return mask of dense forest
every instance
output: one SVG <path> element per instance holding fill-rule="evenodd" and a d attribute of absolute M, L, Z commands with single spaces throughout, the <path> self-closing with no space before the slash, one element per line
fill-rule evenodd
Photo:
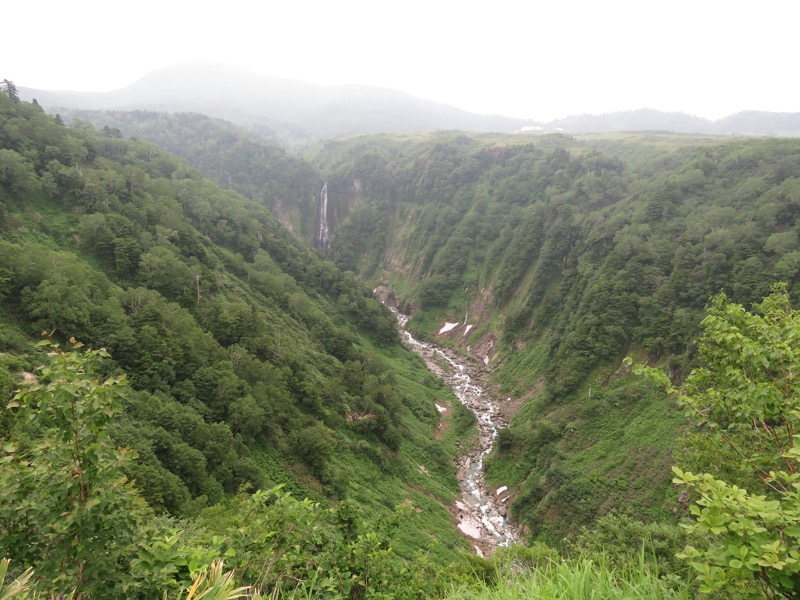
<path fill-rule="evenodd" d="M 221 594 L 281 597 L 582 597 L 576 588 L 601 590 L 602 597 L 795 597 L 798 581 L 796 475 L 796 341 L 800 334 L 800 224 L 800 143 L 790 139 L 719 138 L 665 134 L 530 137 L 449 133 L 366 136 L 324 141 L 299 158 L 257 136 L 204 116 L 138 112 L 51 116 L 8 89 L 0 97 L 0 392 L 9 402 L 0 415 L 4 468 L 0 477 L 0 552 L 20 587 L 28 576 L 43 594 L 75 591 L 77 597 L 180 597 L 193 583 Z M 458 495 L 453 459 L 471 443 L 473 417 L 400 341 L 395 318 L 368 290 L 387 286 L 414 334 L 487 362 L 495 395 L 510 419 L 485 467 L 490 484 L 512 488 L 511 512 L 528 542 L 485 559 L 470 554 L 447 509 Z M 325 255 L 311 249 L 323 181 L 331 201 L 332 245 Z M 437 334 L 446 320 L 460 327 Z"/>

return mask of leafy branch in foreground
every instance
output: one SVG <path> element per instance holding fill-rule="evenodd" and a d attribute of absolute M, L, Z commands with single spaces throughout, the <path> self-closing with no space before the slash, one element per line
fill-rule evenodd
<path fill-rule="evenodd" d="M 800 448 L 796 434 L 800 421 L 800 313 L 792 309 L 785 285 L 779 284 L 752 313 L 720 294 L 714 299 L 703 322 L 699 350 L 704 366 L 693 371 L 680 389 L 675 387 L 661 371 L 641 365 L 634 365 L 634 372 L 653 378 L 678 399 L 699 431 L 706 463 L 719 474 L 697 474 L 674 467 L 676 484 L 685 485 L 699 496 L 690 509 L 696 520 L 687 528 L 709 540 L 707 549 L 687 545 L 682 555 L 700 575 L 704 591 L 756 592 L 754 583 L 760 584 L 761 592 L 773 597 L 797 598 L 800 593 L 800 476 L 797 472 Z"/>
<path fill-rule="evenodd" d="M 104 350 L 77 351 L 81 345 L 74 343 L 75 351 L 65 352 L 46 340 L 40 345 L 50 345 L 49 362 L 39 368 L 39 379 L 28 383 L 14 397 L 8 407 L 19 410 L 17 430 L 12 442 L 4 444 L 0 480 L 0 554 L 36 568 L 37 574 L 52 589 L 73 589 L 78 600 L 87 592 L 108 596 L 110 590 L 121 585 L 133 552 L 138 517 L 144 506 L 126 479 L 123 470 L 126 454 L 114 446 L 107 433 L 107 426 L 119 411 L 119 393 L 124 384 L 124 376 L 102 380 L 98 373 L 99 362 L 107 355 Z"/>

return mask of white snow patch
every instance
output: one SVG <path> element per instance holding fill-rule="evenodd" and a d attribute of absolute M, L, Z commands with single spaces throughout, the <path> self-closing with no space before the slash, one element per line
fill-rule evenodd
<path fill-rule="evenodd" d="M 496 490 L 496 495 L 498 495 L 498 496 L 502 494 L 508 490 L 508 487 L 506 486 L 502 486 Z"/>
<path fill-rule="evenodd" d="M 437 403 L 435 403 L 436 408 L 440 414 L 443 414 L 447 412 L 447 407 L 440 405 Z"/>
<path fill-rule="evenodd" d="M 441 335 L 450 331 L 454 329 L 460 325 L 461 324 L 457 322 L 455 323 L 445 322 L 444 326 L 439 330 L 439 335 Z"/>
<path fill-rule="evenodd" d="M 474 325 L 470 324 L 468 325 L 467 325 L 463 334 L 464 337 L 466 337 L 471 329 L 474 327 L 472 326 Z"/>

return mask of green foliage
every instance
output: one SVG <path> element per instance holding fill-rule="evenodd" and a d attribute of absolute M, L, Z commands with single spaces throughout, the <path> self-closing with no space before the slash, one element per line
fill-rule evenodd
<path fill-rule="evenodd" d="M 800 588 L 800 481 L 796 472 L 800 450 L 794 437 L 800 418 L 800 388 L 796 379 L 800 364 L 797 341 L 800 337 L 800 314 L 791 308 L 785 285 L 779 286 L 750 312 L 721 294 L 714 299 L 704 322 L 698 349 L 704 365 L 693 372 L 679 390 L 662 374 L 640 366 L 637 370 L 652 375 L 685 406 L 689 417 L 713 443 L 702 448 L 705 465 L 723 476 L 724 480 L 710 473 L 697 474 L 674 467 L 675 481 L 698 494 L 690 508 L 695 519 L 689 527 L 691 532 L 708 538 L 708 549 L 688 545 L 683 555 L 700 575 L 706 591 L 723 590 L 734 592 L 760 582 L 765 593 L 794 598 Z"/>
<path fill-rule="evenodd" d="M 101 379 L 98 373 L 100 359 L 106 356 L 105 351 L 64 352 L 53 346 L 48 363 L 39 370 L 39 381 L 30 383 L 16 395 L 10 406 L 20 409 L 17 440 L 5 444 L 0 486 L 5 491 L 0 498 L 1 553 L 23 564 L 36 566 L 38 575 L 50 589 L 75 589 L 78 598 L 83 594 L 110 595 L 120 589 L 129 570 L 136 540 L 136 518 L 145 509 L 130 487 L 124 474 L 125 454 L 114 446 L 107 432 L 108 425 L 120 410 L 119 391 L 125 380 L 121 377 Z"/>
<path fill-rule="evenodd" d="M 9 434 L 14 421 L 14 416 L 11 410 L 7 406 L 8 401 L 12 396 L 15 385 L 15 381 L 5 364 L 0 363 L 0 439 L 5 439 Z"/>
<path fill-rule="evenodd" d="M 641 521 L 669 521 L 674 518 L 669 510 L 676 505 L 668 476 L 670 457 L 676 446 L 675 432 L 683 421 L 680 414 L 655 386 L 620 377 L 607 381 L 608 374 L 600 374 L 566 406 L 549 406 L 540 398 L 523 406 L 511 426 L 500 434 L 495 452 L 486 460 L 486 477 L 494 485 L 516 486 L 519 491 L 512 508 L 514 518 L 528 524 L 535 538 L 560 546 L 575 538 L 583 527 L 594 528 L 602 517 L 612 512 Z"/>
<path fill-rule="evenodd" d="M 1 82 L 5 87 L 4 92 L 13 103 L 18 104 L 20 101 L 18 91 L 14 83 L 6 78 Z"/>
<path fill-rule="evenodd" d="M 309 464 L 316 472 L 321 474 L 328 461 L 335 449 L 335 440 L 329 430 L 319 423 L 308 427 L 298 432 L 296 441 L 295 441 L 298 452 L 305 462 Z"/>
<path fill-rule="evenodd" d="M 249 594 L 251 587 L 235 587 L 234 572 L 224 572 L 224 561 L 214 561 L 205 572 L 198 574 L 191 586 L 181 598 L 187 600 L 232 600 L 238 598 L 258 598 L 261 596 Z"/>
<path fill-rule="evenodd" d="M 411 507 L 399 510 L 378 525 L 366 523 L 357 503 L 346 499 L 333 509 L 309 500 L 297 500 L 279 488 L 248 495 L 241 493 L 227 506 L 218 505 L 203 512 L 195 524 L 175 527 L 149 514 L 123 473 L 124 453 L 115 447 L 108 433 L 110 423 L 120 417 L 122 376 L 102 380 L 98 375 L 106 351 L 63 351 L 46 341 L 51 350 L 48 362 L 39 371 L 39 379 L 17 394 L 11 405 L 20 412 L 13 442 L 6 444 L 0 478 L 5 493 L 0 498 L 1 551 L 19 564 L 34 566 L 39 589 L 56 592 L 73 588 L 76 598 L 152 598 L 164 594 L 176 598 L 179 590 L 187 590 L 185 598 L 229 598 L 302 594 L 335 598 L 418 598 L 432 593 L 435 567 L 420 553 L 410 560 L 397 554 L 391 543 L 397 531 L 407 525 Z M 221 564 L 213 561 L 223 556 L 235 567 L 236 574 L 223 574 Z M 22 588 L 26 574 L 10 590 Z M 239 581 L 248 587 L 235 587 Z"/>
<path fill-rule="evenodd" d="M 793 487 L 779 494 L 779 500 L 772 500 L 766 495 L 749 494 L 747 490 L 718 479 L 707 473 L 697 475 L 675 468 L 675 483 L 697 491 L 700 497 L 690 508 L 697 521 L 691 527 L 693 532 L 710 536 L 711 540 L 706 550 L 689 545 L 680 556 L 688 561 L 698 574 L 703 583 L 701 590 L 707 592 L 722 590 L 730 593 L 741 592 L 756 596 L 764 594 L 794 598 L 800 584 L 800 551 L 800 494 L 797 488 L 797 477 L 782 471 L 774 475 L 776 485 Z M 751 589 L 755 582 L 761 583 L 757 591 Z"/>
<path fill-rule="evenodd" d="M 445 275 L 434 275 L 422 281 L 419 286 L 417 296 L 423 308 L 429 308 L 447 305 L 452 291 L 451 287 L 448 283 Z"/>
<path fill-rule="evenodd" d="M 421 556 L 410 562 L 399 557 L 392 548 L 390 536 L 403 520 L 402 512 L 379 526 L 369 526 L 361 521 L 361 514 L 354 503 L 346 501 L 335 508 L 325 508 L 307 499 L 300 501 L 278 488 L 246 496 L 240 495 L 229 510 L 211 509 L 201 516 L 201 523 L 220 534 L 235 530 L 238 534 L 228 540 L 230 561 L 243 581 L 265 596 L 297 595 L 334 598 L 413 598 L 424 597 L 432 592 L 429 565 Z"/>
<path fill-rule="evenodd" d="M 512 573 L 516 575 L 524 574 L 546 568 L 553 562 L 560 562 L 562 558 L 558 551 L 540 542 L 535 542 L 529 546 L 519 544 L 498 548 L 491 556 L 486 558 L 471 554 L 463 553 L 458 560 L 440 574 L 440 585 L 445 591 L 459 586 L 465 588 L 479 589 L 485 587 L 496 587 Z"/>
<path fill-rule="evenodd" d="M 639 566 L 642 556 L 648 557 L 646 566 L 655 572 L 676 579 L 685 569 L 685 565 L 676 555 L 686 546 L 687 532 L 677 524 L 653 522 L 648 523 L 617 513 L 611 513 L 598 520 L 595 526 L 590 530 L 585 530 L 575 542 L 575 546 L 581 553 L 591 555 L 605 555 L 610 565 L 632 568 Z"/>
<path fill-rule="evenodd" d="M 368 277 L 376 274 L 376 270 L 380 264 L 380 259 L 387 249 L 387 237 L 389 225 L 388 215 L 378 206 L 371 204 L 366 204 L 355 208 L 349 212 L 347 219 L 343 222 L 337 230 L 337 242 L 332 249 L 331 254 L 332 259 L 338 268 L 348 271 L 354 271 Z"/>

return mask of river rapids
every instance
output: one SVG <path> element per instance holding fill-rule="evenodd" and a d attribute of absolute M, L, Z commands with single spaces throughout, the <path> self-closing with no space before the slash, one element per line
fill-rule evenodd
<path fill-rule="evenodd" d="M 480 555 L 489 554 L 498 547 L 506 546 L 516 541 L 518 532 L 506 518 L 509 496 L 504 486 L 493 492 L 487 488 L 483 473 L 483 459 L 490 453 L 498 434 L 498 429 L 507 425 L 501 422 L 497 405 L 485 390 L 485 370 L 469 364 L 449 350 L 432 344 L 416 340 L 405 328 L 408 317 L 398 313 L 398 320 L 401 326 L 405 343 L 410 349 L 421 356 L 430 370 L 449 385 L 459 400 L 475 414 L 478 431 L 478 441 L 472 449 L 458 459 L 458 474 L 462 495 L 453 508 L 459 530 L 472 541 L 475 551 Z M 443 407 L 436 406 L 441 412 Z"/>

